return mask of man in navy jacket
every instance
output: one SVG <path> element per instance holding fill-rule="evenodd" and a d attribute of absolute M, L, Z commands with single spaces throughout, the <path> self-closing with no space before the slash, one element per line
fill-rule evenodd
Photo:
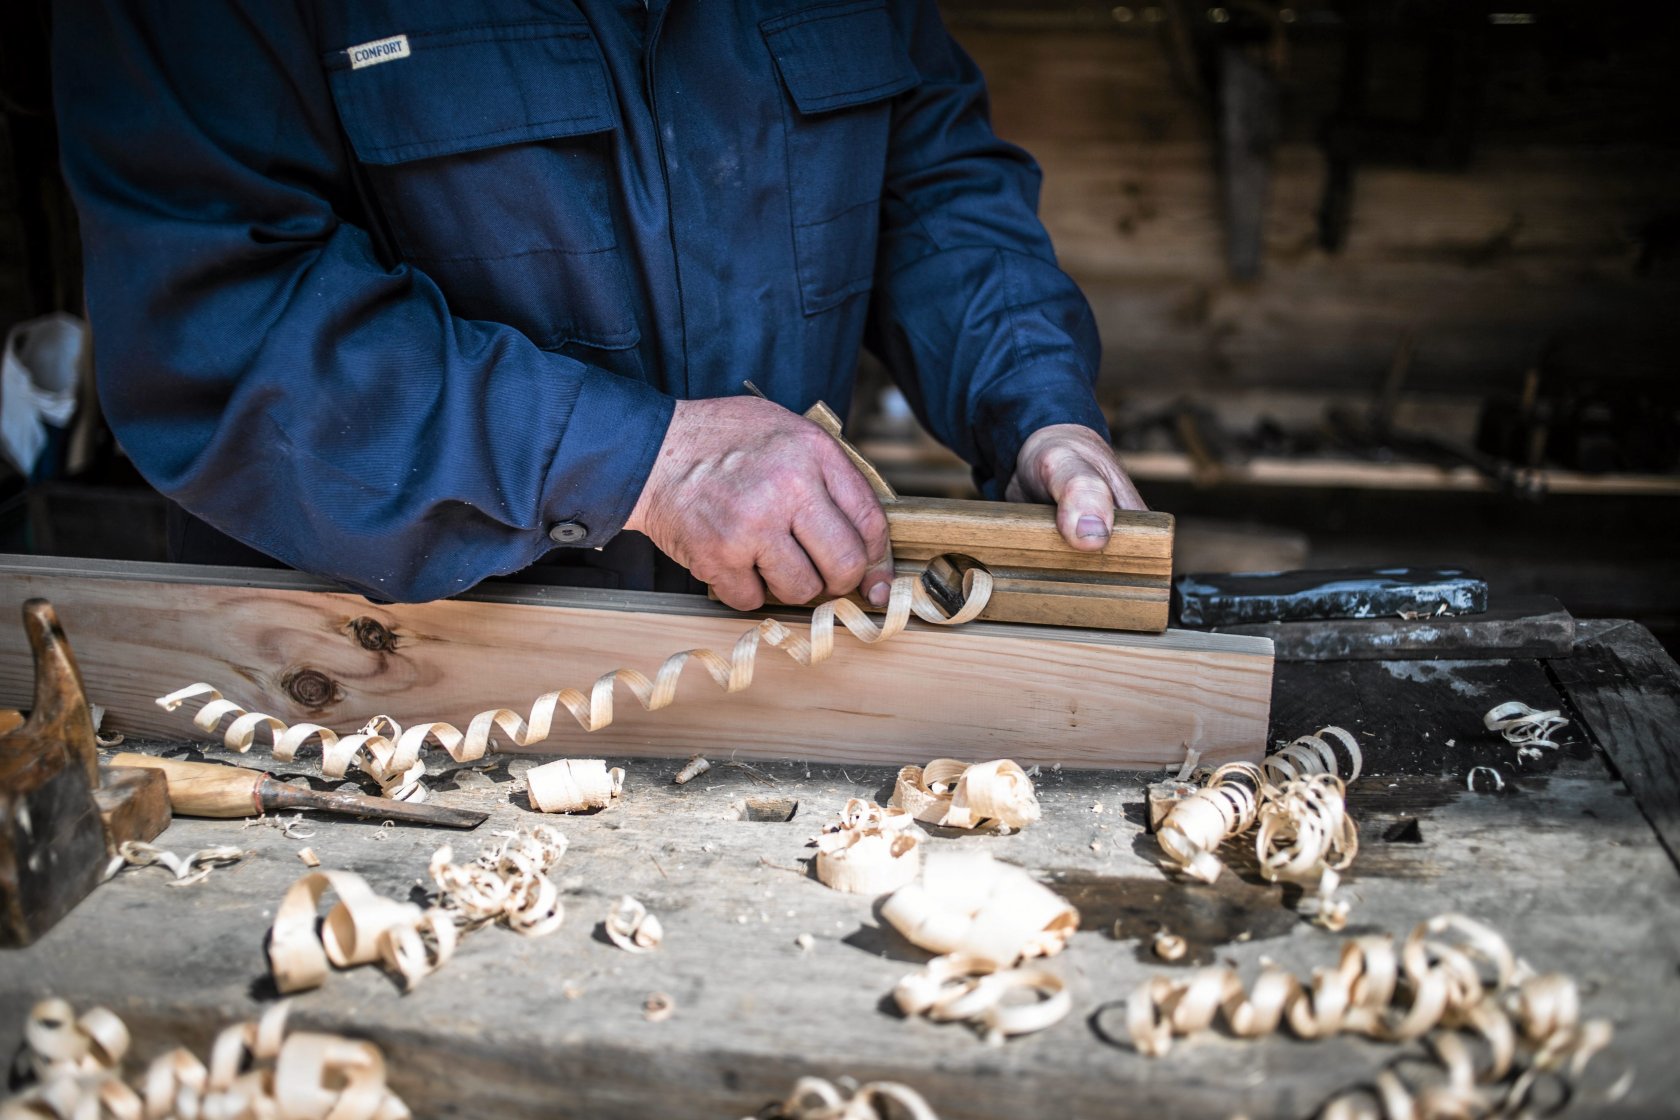
<path fill-rule="evenodd" d="M 891 572 L 884 517 L 860 475 L 819 429 L 795 414 L 818 399 L 845 406 L 861 345 L 880 356 L 929 430 L 967 459 L 989 496 L 1058 502 L 1061 532 L 1078 548 L 1102 547 L 1114 505 L 1142 507 L 1110 449 L 1093 393 L 1099 345 L 1086 301 L 1059 268 L 1035 212 L 1039 172 L 1028 157 L 991 134 L 981 76 L 944 30 L 931 0 L 247 0 L 209 4 L 68 0 L 55 9 L 55 68 L 65 167 L 81 213 L 102 406 L 121 443 L 148 480 L 205 524 L 264 555 L 387 600 L 431 600 L 525 567 L 560 546 L 597 582 L 669 587 L 672 559 L 740 609 L 860 588 L 879 603 Z M 744 378 L 772 400 L 739 396 Z"/>

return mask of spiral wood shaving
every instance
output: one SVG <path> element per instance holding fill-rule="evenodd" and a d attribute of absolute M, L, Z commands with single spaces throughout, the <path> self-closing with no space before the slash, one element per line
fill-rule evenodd
<path fill-rule="evenodd" d="M 1043 968 L 1023 967 L 1000 969 L 995 961 L 958 952 L 933 958 L 920 970 L 903 978 L 892 992 L 896 1004 L 906 1016 L 924 1016 L 936 1022 L 967 1022 L 977 1029 L 989 1045 L 999 1045 L 1008 1037 L 1045 1029 L 1064 1018 L 1072 1007 L 1063 979 Z M 1031 994 L 1030 1002 L 1021 1002 L 1014 998 L 1021 991 Z"/>
<path fill-rule="evenodd" d="M 486 849 L 473 864 L 455 864 L 448 845 L 435 851 L 428 869 L 438 888 L 436 903 L 428 908 L 378 895 L 362 877 L 351 872 L 315 870 L 296 880 L 283 898 L 270 933 L 268 953 L 276 987 L 284 994 L 316 988 L 324 982 L 330 967 L 347 968 L 377 961 L 399 977 L 406 992 L 451 959 L 462 933 L 499 920 L 518 933 L 533 937 L 555 931 L 565 919 L 558 890 L 546 873 L 565 851 L 565 838 L 553 829 L 541 825 L 502 834 L 502 841 Z M 338 899 L 318 924 L 319 904 L 330 890 Z"/>
<path fill-rule="evenodd" d="M 1510 743 L 1518 748 L 1517 753 L 1520 761 L 1531 761 L 1540 758 L 1542 750 L 1556 750 L 1560 746 L 1552 737 L 1570 722 L 1558 709 L 1540 711 L 1518 701 L 1510 701 L 1496 706 L 1484 715 L 1484 726 L 1491 731 L 1498 731 Z"/>
<path fill-rule="evenodd" d="M 1358 829 L 1346 811 L 1345 784 L 1362 773 L 1362 753 L 1355 738 L 1343 728 L 1330 726 L 1290 742 L 1259 764 L 1232 762 L 1213 771 L 1201 791 L 1173 803 L 1156 835 L 1161 848 L 1179 869 L 1207 884 L 1216 881 L 1224 866 L 1217 853 L 1223 842 L 1256 829 L 1256 852 L 1261 873 L 1268 880 L 1298 883 L 1307 889 L 1299 909 L 1330 929 L 1345 927 L 1348 903 L 1334 899 L 1340 876 L 1358 852 Z M 1331 741 L 1340 742 L 1348 760 L 1348 778 L 1339 777 L 1340 762 Z"/>
<path fill-rule="evenodd" d="M 1175 1039 L 1211 1028 L 1218 1019 L 1239 1038 L 1264 1038 L 1285 1025 L 1299 1038 L 1313 1040 L 1348 1032 L 1388 1043 L 1425 1039 L 1445 1076 L 1444 1083 L 1411 1086 L 1394 1067 L 1379 1073 L 1375 1093 L 1361 1090 L 1336 1097 L 1322 1115 L 1333 1118 L 1503 1117 L 1523 1114 L 1537 1080 L 1544 1075 L 1578 1077 L 1589 1059 L 1609 1043 L 1613 1030 L 1606 1020 L 1581 1020 L 1579 991 L 1573 980 L 1560 974 L 1539 974 L 1513 955 L 1504 939 L 1487 925 L 1452 913 L 1418 924 L 1397 951 L 1390 936 L 1366 936 L 1345 941 L 1337 967 L 1316 969 L 1306 983 L 1268 961 L 1247 990 L 1232 967 L 1209 967 L 1179 978 L 1155 975 L 1126 1001 L 1127 1034 L 1137 1050 L 1147 1056 L 1166 1055 Z"/>
<path fill-rule="evenodd" d="M 284 1031 L 289 1003 L 277 1003 L 258 1020 L 222 1029 L 212 1044 L 208 1065 L 184 1048 L 157 1057 L 133 1088 L 122 1080 L 120 1068 L 129 1045 L 129 1032 L 119 1017 L 103 1008 L 94 1008 L 77 1018 L 68 1002 L 51 998 L 36 1005 L 28 1018 L 20 1064 L 34 1083 L 0 1105 L 0 1120 L 389 1120 L 406 1120 L 411 1112 L 386 1086 L 384 1056 L 374 1044 L 322 1033 Z"/>
<path fill-rule="evenodd" d="M 751 684 L 760 644 L 779 649 L 803 667 L 823 663 L 834 653 L 836 621 L 865 645 L 880 643 L 904 631 L 912 615 L 934 625 L 955 626 L 977 618 L 989 599 L 992 587 L 991 574 L 975 567 L 963 575 L 964 606 L 948 616 L 914 575 L 895 578 L 881 624 L 847 599 L 828 600 L 814 609 L 805 637 L 776 619 L 765 618 L 740 636 L 727 656 L 703 647 L 682 651 L 667 657 L 651 678 L 636 669 L 620 668 L 598 678 L 587 693 L 568 687 L 538 696 L 526 717 L 509 708 L 488 709 L 473 716 L 465 732 L 444 721 L 421 722 L 404 730 L 387 716 L 378 717 L 350 736 L 310 722 L 290 725 L 271 715 L 249 711 L 226 699 L 216 687 L 200 681 L 156 700 L 167 711 L 176 711 L 187 699 L 203 701 L 192 723 L 213 736 L 227 718 L 232 720 L 219 733 L 225 746 L 238 753 L 249 752 L 261 731 L 268 731 L 276 761 L 291 762 L 303 747 L 318 744 L 322 752 L 322 772 L 329 777 L 343 777 L 352 764 L 375 778 L 385 795 L 414 800 L 424 797 L 422 747 L 434 743 L 458 763 L 477 761 L 492 746 L 492 734 L 498 730 L 519 747 L 531 747 L 549 738 L 558 708 L 563 706 L 585 732 L 597 731 L 613 723 L 616 685 L 624 684 L 647 712 L 659 711 L 674 702 L 682 672 L 691 661 L 699 664 L 725 693 L 741 692 Z"/>
<path fill-rule="evenodd" d="M 850 1091 L 834 1083 L 817 1077 L 804 1077 L 797 1081 L 787 1100 L 766 1108 L 747 1120 L 900 1120 L 939 1120 L 938 1116 L 920 1095 L 905 1085 L 893 1082 L 870 1082 Z"/>
<path fill-rule="evenodd" d="M 917 820 L 946 827 L 969 829 L 995 828 L 1002 832 L 1020 829 L 1040 819 L 1040 808 L 1030 776 L 1012 759 L 971 764 L 950 758 L 934 759 L 924 767 L 906 766 L 899 771 L 890 805 L 910 811 Z"/>

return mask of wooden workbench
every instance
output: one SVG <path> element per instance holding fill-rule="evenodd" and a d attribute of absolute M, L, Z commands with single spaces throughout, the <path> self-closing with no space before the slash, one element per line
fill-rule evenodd
<path fill-rule="evenodd" d="M 852 795 L 886 798 L 893 771 L 791 762 L 720 765 L 685 787 L 669 784 L 676 762 L 627 759 L 627 797 L 614 809 L 559 821 L 572 846 L 556 870 L 569 913 L 559 933 L 528 941 L 496 927 L 469 934 L 455 959 L 408 996 L 373 966 L 340 973 L 296 1001 L 293 1021 L 373 1039 L 386 1049 L 395 1087 L 420 1116 L 649 1118 L 748 1116 L 805 1074 L 899 1079 L 920 1088 L 944 1119 L 1309 1115 L 1338 1090 L 1366 1081 L 1401 1049 L 1356 1040 L 1243 1042 L 1208 1033 L 1153 1061 L 1104 1039 L 1122 1021 L 1113 1005 L 1163 965 L 1145 947 L 1158 922 L 1191 940 L 1189 963 L 1271 957 L 1301 972 L 1334 960 L 1338 939 L 1293 915 L 1278 888 L 1228 872 L 1214 888 L 1173 880 L 1157 868 L 1155 840 L 1142 830 L 1144 775 L 1047 769 L 1038 783 L 1045 819 L 1020 836 L 933 836 L 930 847 L 982 846 L 1031 868 L 1078 903 L 1084 927 L 1051 966 L 1069 980 L 1076 1011 L 1052 1029 L 990 1049 L 964 1028 L 899 1019 L 886 996 L 926 956 L 883 928 L 868 899 L 831 892 L 807 876 L 805 840 Z M 1588 1014 L 1613 1018 L 1617 1039 L 1588 1088 L 1633 1068 L 1632 1089 L 1615 1109 L 1580 1102 L 1581 1114 L 1666 1114 L 1680 1098 L 1680 875 L 1675 872 L 1677 727 L 1680 673 L 1636 625 L 1581 623 L 1569 660 L 1280 662 L 1274 688 L 1273 737 L 1287 738 L 1333 722 L 1357 731 L 1367 750 L 1367 773 L 1351 791 L 1364 845 L 1351 873 L 1352 932 L 1404 932 L 1434 914 L 1456 910 L 1493 923 L 1536 968 L 1572 973 L 1582 984 Z M 294 853 L 308 843 L 328 866 L 357 871 L 390 895 L 418 894 L 432 848 L 447 840 L 468 854 L 493 831 L 528 819 L 520 779 L 526 758 L 438 782 L 440 800 L 494 811 L 477 836 L 319 820 L 307 842 L 234 822 L 177 821 L 159 842 L 176 851 L 236 842 L 255 854 L 192 888 L 172 889 L 159 869 L 131 870 L 103 886 L 36 947 L 0 955 L 0 1052 L 11 1053 L 28 1006 L 48 993 L 111 1007 L 134 1027 L 139 1060 L 183 1042 L 202 1053 L 216 1027 L 256 1015 L 274 998 L 262 944 L 280 894 L 304 869 Z M 1519 769 L 1513 748 L 1482 729 L 1481 713 L 1505 699 L 1556 707 L 1566 690 L 1576 716 L 1557 755 Z M 640 957 L 613 948 L 598 930 L 612 898 L 634 893 L 665 921 L 665 946 Z M 798 803 L 788 822 L 737 820 L 745 798 Z M 1499 768 L 1508 784 L 1499 794 L 1467 793 L 1464 774 L 1477 763 Z M 656 990 L 675 999 L 672 1019 L 646 1022 L 641 1003 Z"/>

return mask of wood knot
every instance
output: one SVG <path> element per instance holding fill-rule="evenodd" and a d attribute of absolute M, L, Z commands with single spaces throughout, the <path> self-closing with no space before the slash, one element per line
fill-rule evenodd
<path fill-rule="evenodd" d="M 281 677 L 280 684 L 283 690 L 290 699 L 309 710 L 318 711 L 338 702 L 342 697 L 342 693 L 336 681 L 325 673 L 317 669 L 306 667 L 289 670 Z"/>
<path fill-rule="evenodd" d="M 347 627 L 361 648 L 374 652 L 393 652 L 396 648 L 397 642 L 396 635 L 381 622 L 371 617 L 363 616 L 351 620 Z"/>

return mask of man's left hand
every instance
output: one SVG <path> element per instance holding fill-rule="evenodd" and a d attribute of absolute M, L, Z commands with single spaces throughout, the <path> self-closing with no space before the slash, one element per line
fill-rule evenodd
<path fill-rule="evenodd" d="M 1057 524 L 1062 536 L 1074 548 L 1085 551 L 1100 551 L 1107 543 L 1113 528 L 1113 509 L 1144 510 L 1148 508 L 1119 462 L 1111 446 L 1092 429 L 1076 424 L 1056 424 L 1039 429 L 1028 438 L 1019 452 L 1016 471 L 1004 494 L 1008 501 L 1048 502 L 1057 505 Z"/>

